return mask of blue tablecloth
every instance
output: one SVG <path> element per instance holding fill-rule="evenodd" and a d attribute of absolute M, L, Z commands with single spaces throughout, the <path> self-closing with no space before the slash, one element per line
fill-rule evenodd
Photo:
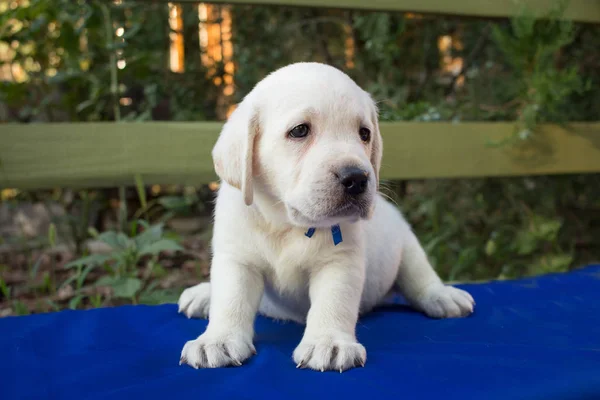
<path fill-rule="evenodd" d="M 182 345 L 203 331 L 206 320 L 189 320 L 178 313 L 175 305 L 151 306 L 130 306 L 82 311 L 71 311 L 0 319 L 0 399 L 289 399 L 326 400 L 343 399 L 513 399 L 600 399 L 600 266 L 591 266 L 568 274 L 550 275 L 533 279 L 465 285 L 477 301 L 476 313 L 467 319 L 432 320 L 401 305 L 386 306 L 360 320 L 357 330 L 358 339 L 365 345 L 368 355 L 367 366 L 342 373 L 296 369 L 290 355 L 302 336 L 302 327 L 292 323 L 278 323 L 259 316 L 256 323 L 256 347 L 259 353 L 242 367 L 207 370 L 198 370 L 178 365 Z"/>

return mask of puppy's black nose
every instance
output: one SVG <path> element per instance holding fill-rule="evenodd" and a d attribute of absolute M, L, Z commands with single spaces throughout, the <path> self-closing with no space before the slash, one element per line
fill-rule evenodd
<path fill-rule="evenodd" d="M 341 183 L 344 187 L 346 192 L 350 195 L 355 196 L 362 194 L 366 190 L 368 183 L 368 172 L 360 168 L 356 167 L 345 167 L 337 174 Z"/>

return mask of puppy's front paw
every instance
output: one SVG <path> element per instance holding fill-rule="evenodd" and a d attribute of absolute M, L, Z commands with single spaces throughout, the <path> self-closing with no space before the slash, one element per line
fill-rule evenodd
<path fill-rule="evenodd" d="M 243 362 L 256 352 L 251 339 L 239 334 L 225 335 L 216 335 L 206 332 L 195 340 L 189 341 L 184 345 L 181 355 L 180 364 L 185 363 L 195 368 L 215 368 L 227 366 L 241 366 Z"/>
<path fill-rule="evenodd" d="M 184 313 L 189 318 L 208 318 L 210 305 L 210 283 L 206 282 L 189 288 L 183 291 L 178 301 L 179 313 Z"/>
<path fill-rule="evenodd" d="M 423 296 L 419 300 L 417 306 L 428 316 L 434 318 L 451 318 L 464 317 L 470 315 L 474 310 L 475 302 L 472 296 L 465 291 L 450 286 L 440 285 L 435 285 L 427 290 Z"/>
<path fill-rule="evenodd" d="M 342 334 L 328 334 L 316 336 L 305 336 L 293 353 L 293 358 L 297 365 L 297 368 L 309 368 L 320 371 L 333 370 L 341 372 L 348 369 L 358 366 L 364 366 L 366 359 L 366 351 L 364 347 L 353 338 Z"/>

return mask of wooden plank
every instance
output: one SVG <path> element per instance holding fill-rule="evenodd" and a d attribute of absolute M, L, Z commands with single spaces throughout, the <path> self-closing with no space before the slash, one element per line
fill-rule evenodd
<path fill-rule="evenodd" d="M 519 11 L 519 4 L 526 4 L 531 10 L 542 15 L 556 4 L 556 0 L 528 0 L 517 2 L 513 0 L 459 0 L 455 1 L 441 0 L 373 0 L 369 1 L 359 0 L 211 0 L 210 3 L 261 5 L 301 6 L 312 7 L 382 11 L 398 11 L 435 14 L 501 18 L 514 16 Z M 600 22 L 600 0 L 571 0 L 563 17 L 569 19 L 580 22 L 596 23 Z M 197 3 L 197 0 L 179 0 L 179 2 L 190 2 Z"/>
<path fill-rule="evenodd" d="M 6 124 L 0 126 L 0 188 L 102 187 L 133 183 L 134 175 L 140 173 L 147 184 L 201 184 L 216 179 L 210 153 L 222 124 L 209 122 L 195 123 L 151 122 L 145 123 Z M 384 156 L 381 174 L 382 179 L 443 178 L 579 173 L 600 172 L 600 123 L 574 123 L 567 129 L 555 126 L 544 126 L 540 131 L 538 141 L 526 148 L 496 148 L 488 146 L 488 140 L 498 141 L 510 134 L 513 128 L 512 123 L 424 123 L 396 122 L 382 123 L 381 128 L 384 139 Z"/>
<path fill-rule="evenodd" d="M 0 126 L 0 187 L 31 188 L 47 188 L 56 186 L 71 187 L 99 187 L 133 183 L 134 174 L 140 173 L 146 183 L 174 183 L 197 184 L 215 179 L 210 152 L 221 126 L 217 123 L 128 123 L 118 124 L 108 123 L 5 125 Z"/>
<path fill-rule="evenodd" d="M 542 126 L 531 141 L 526 146 L 511 146 L 497 147 L 491 146 L 489 142 L 498 142 L 510 136 L 514 128 L 513 123 L 397 123 L 383 124 L 382 131 L 384 138 L 384 158 L 382 162 L 382 177 L 398 179 L 425 178 L 456 178 L 583 173 L 600 173 L 600 123 L 572 123 L 566 128 L 553 125 Z"/>

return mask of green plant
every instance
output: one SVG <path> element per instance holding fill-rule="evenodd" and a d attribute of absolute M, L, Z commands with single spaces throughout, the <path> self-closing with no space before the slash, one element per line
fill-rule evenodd
<path fill-rule="evenodd" d="M 409 182 L 406 196 L 393 196 L 414 227 L 434 266 L 444 279 L 461 281 L 516 278 L 551 272 L 561 272 L 599 260 L 597 255 L 600 247 L 595 226 L 600 205 L 597 200 L 600 195 L 600 175 L 577 175 L 560 177 L 499 178 L 415 181 Z M 545 196 L 539 196 L 542 189 Z"/>
<path fill-rule="evenodd" d="M 493 26 L 493 38 L 503 53 L 507 62 L 512 69 L 513 77 L 511 86 L 515 96 L 509 102 L 517 109 L 517 125 L 513 135 L 500 143 L 530 140 L 536 131 L 537 125 L 542 122 L 565 122 L 567 117 L 563 109 L 572 94 L 581 94 L 590 89 L 590 81 L 581 77 L 575 62 L 568 66 L 557 67 L 556 57 L 559 51 L 572 43 L 576 35 L 575 27 L 572 21 L 563 18 L 568 1 L 560 0 L 553 9 L 541 18 L 534 15 L 532 11 L 523 5 L 519 14 L 511 20 L 511 29 L 504 29 L 498 24 Z"/>
<path fill-rule="evenodd" d="M 216 75 L 200 63 L 200 49 L 186 49 L 187 60 L 185 72 L 181 75 L 171 73 L 168 60 L 169 36 L 168 14 L 169 8 L 166 2 L 150 3 L 135 1 L 108 2 L 102 1 L 41 0 L 30 0 L 17 3 L 0 2 L 0 49 L 10 56 L 0 62 L 4 66 L 10 66 L 15 79 L 0 84 L 0 99 L 11 106 L 8 120 L 21 122 L 36 121 L 93 121 L 114 120 L 141 121 L 166 118 L 202 120 L 215 113 L 219 88 L 211 82 Z M 198 26 L 197 13 L 194 21 L 194 4 L 186 4 L 186 30 Z M 116 71 L 112 66 L 117 62 L 125 63 Z M 118 86 L 113 85 L 115 72 L 118 72 Z M 192 32 L 186 35 L 188 42 L 194 41 Z M 113 27 L 105 25 L 108 16 Z M 195 87 L 190 87 L 190 82 L 195 82 Z"/>
<path fill-rule="evenodd" d="M 15 300 L 13 304 L 13 309 L 16 315 L 22 316 L 31 314 L 28 308 L 22 301 L 18 300 Z"/>
<path fill-rule="evenodd" d="M 11 288 L 9 287 L 4 279 L 0 278 L 0 293 L 4 299 L 9 300 L 11 296 Z"/>
<path fill-rule="evenodd" d="M 112 295 L 116 298 L 125 298 L 137 302 L 137 296 L 143 288 L 143 281 L 138 276 L 137 267 L 141 261 L 149 257 L 147 261 L 150 266 L 158 264 L 158 255 L 165 251 L 180 251 L 184 249 L 173 240 L 165 237 L 164 224 L 160 223 L 150 226 L 146 221 L 140 220 L 131 223 L 131 238 L 122 232 L 109 231 L 98 234 L 97 239 L 106 244 L 112 250 L 107 254 L 96 254 L 77 259 L 66 265 L 67 268 L 77 268 L 76 272 L 72 276 L 71 280 L 77 282 L 77 289 L 80 290 L 87 274 L 97 267 L 103 267 L 108 271 L 109 275 L 102 277 L 96 282 L 95 286 L 107 286 L 112 288 Z M 139 227 L 142 231 L 136 234 Z"/>

